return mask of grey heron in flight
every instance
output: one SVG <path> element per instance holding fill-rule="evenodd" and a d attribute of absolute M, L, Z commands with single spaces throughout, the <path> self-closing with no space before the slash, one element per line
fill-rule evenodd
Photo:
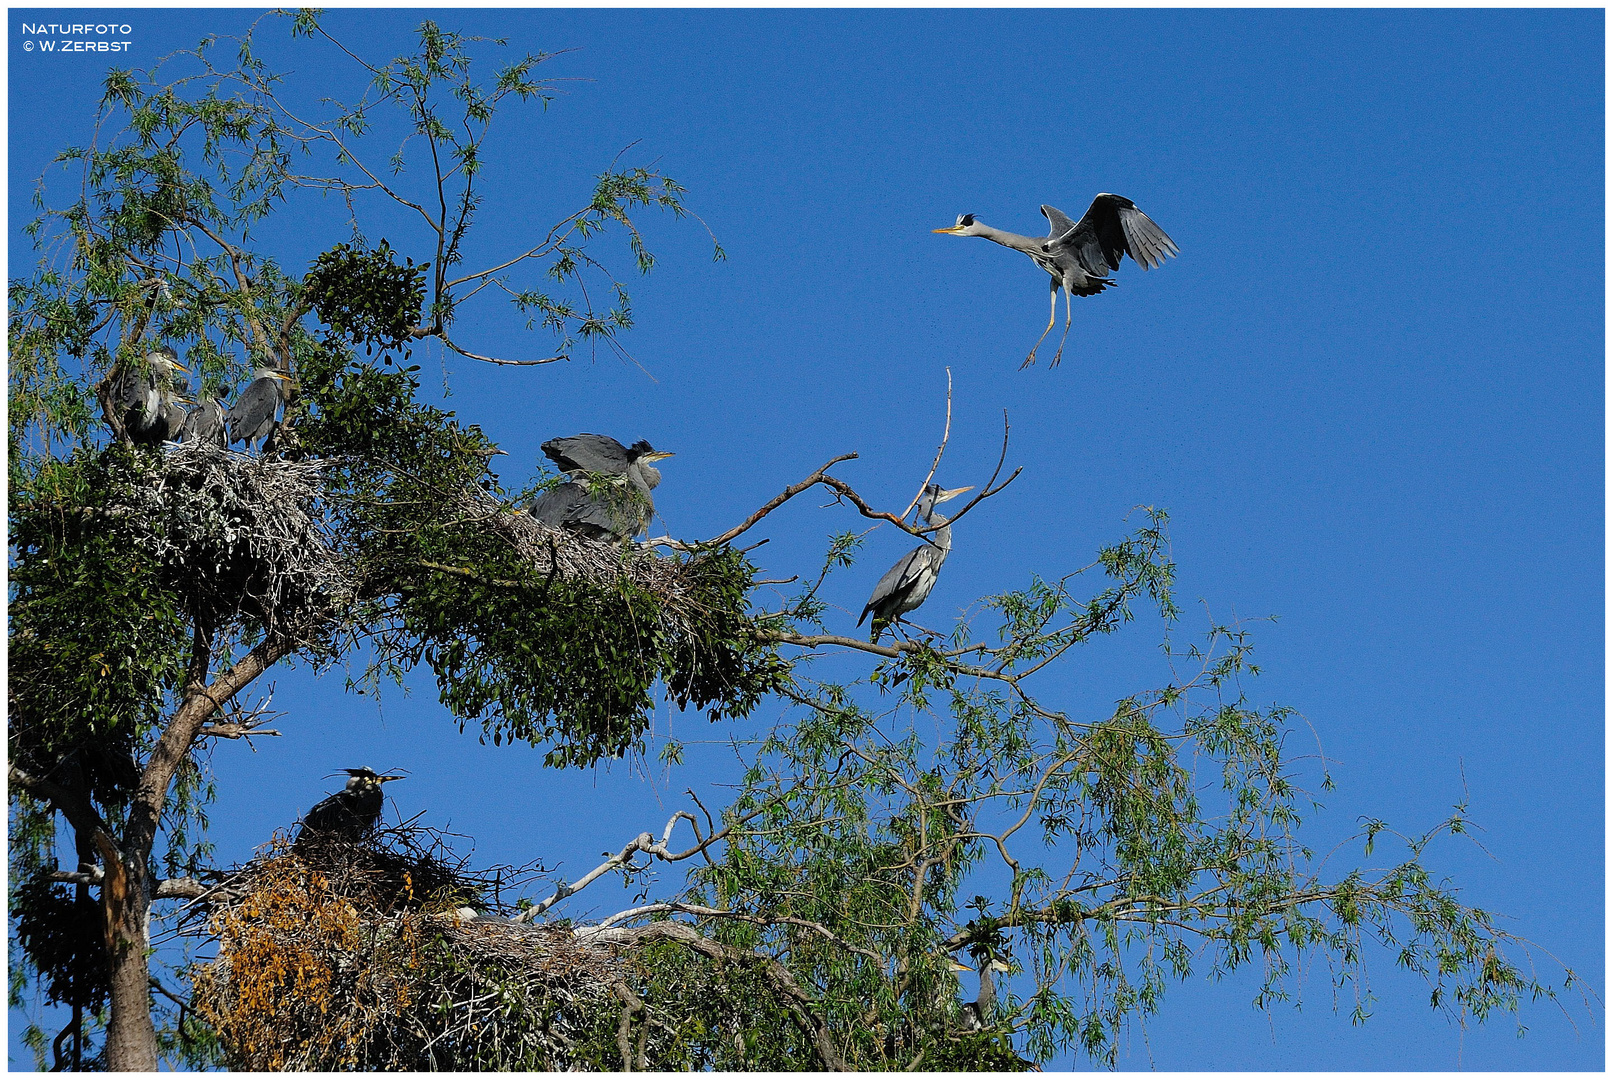
<path fill-rule="evenodd" d="M 265 366 L 256 370 L 250 383 L 226 415 L 229 442 L 244 442 L 250 445 L 255 440 L 268 436 L 272 431 L 280 404 L 288 398 L 288 388 L 292 381 L 291 375 L 276 368 Z"/>
<path fill-rule="evenodd" d="M 207 397 L 196 404 L 186 416 L 179 435 L 179 442 L 198 442 L 223 448 L 227 447 L 228 441 L 225 408 L 218 397 Z"/>
<path fill-rule="evenodd" d="M 174 437 L 186 416 L 181 405 L 189 385 L 178 377 L 189 372 L 178 361 L 177 353 L 171 346 L 161 345 L 146 354 L 146 372 L 125 369 L 113 389 L 113 400 L 121 414 L 125 431 L 133 442 L 144 444 L 155 444 Z"/>
<path fill-rule="evenodd" d="M 953 227 L 932 230 L 937 233 L 985 238 L 1023 253 L 1050 275 L 1050 321 L 1021 367 L 1033 364 L 1037 349 L 1055 324 L 1057 295 L 1062 288 L 1066 298 L 1066 328 L 1051 366 L 1058 365 L 1071 322 L 1070 297 L 1095 295 L 1117 283 L 1108 278 L 1109 271 L 1119 269 L 1123 255 L 1128 255 L 1146 270 L 1159 267 L 1165 258 L 1178 254 L 1179 249 L 1166 233 L 1128 198 L 1101 192 L 1078 223 L 1054 207 L 1043 205 L 1041 211 L 1051 226 L 1047 238 L 1026 237 L 985 225 L 972 214 L 961 214 Z"/>
<path fill-rule="evenodd" d="M 404 778 L 400 775 L 380 775 L 366 767 L 343 770 L 349 777 L 343 790 L 319 802 L 305 815 L 295 843 L 301 843 L 312 834 L 337 837 L 351 841 L 358 841 L 378 823 L 383 806 L 382 784 Z"/>
<path fill-rule="evenodd" d="M 876 642 L 888 625 L 899 620 L 900 616 L 921 606 L 933 588 L 951 546 L 951 532 L 946 517 L 936 512 L 936 506 L 974 489 L 970 487 L 946 489 L 932 483 L 927 486 L 918 503 L 919 516 L 927 526 L 940 526 L 929 540 L 904 556 L 879 580 L 857 624 L 859 628 L 869 615 L 873 614 L 871 642 Z"/>
<path fill-rule="evenodd" d="M 567 529 L 597 540 L 627 540 L 647 529 L 655 508 L 651 492 L 661 481 L 661 473 L 650 463 L 674 456 L 671 452 L 657 451 L 644 439 L 628 447 L 607 436 L 585 433 L 573 437 L 552 439 L 542 445 L 543 452 L 572 478 L 536 499 L 527 510 L 533 519 L 545 525 Z"/>

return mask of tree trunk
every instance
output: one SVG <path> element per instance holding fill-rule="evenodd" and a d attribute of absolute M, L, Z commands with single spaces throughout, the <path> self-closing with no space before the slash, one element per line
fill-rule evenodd
<path fill-rule="evenodd" d="M 151 1013 L 147 931 L 150 896 L 143 865 L 131 873 L 126 865 L 108 865 L 102 889 L 103 910 L 110 975 L 110 1020 L 105 1038 L 108 1067 L 114 1071 L 155 1072 L 158 1064 L 157 1040 Z"/>

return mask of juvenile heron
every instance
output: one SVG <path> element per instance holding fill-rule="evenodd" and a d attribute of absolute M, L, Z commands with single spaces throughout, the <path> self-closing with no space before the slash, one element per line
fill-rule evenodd
<path fill-rule="evenodd" d="M 350 775 L 344 790 L 328 797 L 317 804 L 305 815 L 295 843 L 300 843 L 311 834 L 337 837 L 351 841 L 358 841 L 378 823 L 383 805 L 382 785 L 404 777 L 397 775 L 379 775 L 367 767 L 340 770 Z"/>
<path fill-rule="evenodd" d="M 935 585 L 939 571 L 951 548 L 951 533 L 946 517 L 936 512 L 936 506 L 972 490 L 972 486 L 946 490 L 933 483 L 927 486 L 918 503 L 918 511 L 927 526 L 940 526 L 929 540 L 904 556 L 879 580 L 858 622 L 859 628 L 871 612 L 873 617 L 871 641 L 876 642 L 888 625 L 899 620 L 900 616 L 921 606 Z"/>
<path fill-rule="evenodd" d="M 256 370 L 250 383 L 226 415 L 229 441 L 251 443 L 255 440 L 268 436 L 272 430 L 280 404 L 287 399 L 291 376 L 277 368 L 265 366 Z"/>
<path fill-rule="evenodd" d="M 597 540 L 627 540 L 647 529 L 655 509 L 651 492 L 661 481 L 661 473 L 650 463 L 674 456 L 671 452 L 657 451 L 644 439 L 627 448 L 610 437 L 585 433 L 574 437 L 549 440 L 541 449 L 573 478 L 536 499 L 527 510 L 534 520 L 546 525 L 568 529 Z"/>
<path fill-rule="evenodd" d="M 961 214 L 953 227 L 932 230 L 937 233 L 985 238 L 1023 253 L 1050 275 L 1050 321 L 1021 367 L 1033 364 L 1037 349 L 1055 324 L 1057 295 L 1062 288 L 1066 297 L 1066 333 L 1050 366 L 1058 365 L 1071 322 L 1070 296 L 1092 296 L 1117 283 L 1107 278 L 1110 271 L 1119 269 L 1122 255 L 1128 255 L 1146 270 L 1159 267 L 1165 258 L 1178 254 L 1177 244 L 1128 198 L 1101 192 L 1078 223 L 1057 209 L 1044 204 L 1040 209 L 1051 225 L 1046 239 L 1019 235 L 985 225 L 972 214 Z"/>
<path fill-rule="evenodd" d="M 977 998 L 974 1002 L 965 1002 L 961 1008 L 965 1030 L 977 1031 L 989 1026 L 995 1018 L 996 1004 L 995 972 L 1007 973 L 1010 969 L 1008 964 L 1000 959 L 982 958 L 978 969 L 979 987 Z M 976 970 L 954 961 L 952 968 L 956 973 Z"/>
<path fill-rule="evenodd" d="M 188 375 L 188 370 L 179 364 L 177 354 L 171 346 L 161 345 L 145 356 L 147 371 L 141 372 L 125 368 L 113 388 L 113 400 L 120 413 L 125 431 L 133 442 L 148 444 L 158 443 L 176 434 L 184 416 L 180 403 L 189 384 L 178 379 L 181 373 Z"/>
<path fill-rule="evenodd" d="M 186 416 L 179 435 L 179 442 L 198 442 L 210 444 L 223 448 L 228 444 L 225 407 L 217 397 L 210 397 L 197 403 Z"/>

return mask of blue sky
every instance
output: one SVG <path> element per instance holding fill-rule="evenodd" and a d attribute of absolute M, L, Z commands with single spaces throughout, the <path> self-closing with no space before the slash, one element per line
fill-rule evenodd
<path fill-rule="evenodd" d="M 673 535 L 713 536 L 835 454 L 860 453 L 838 473 L 884 505 L 905 506 L 934 454 L 951 367 L 955 418 L 942 484 L 978 484 L 991 471 L 1007 409 L 1020 480 L 957 527 L 951 559 L 922 616 L 934 626 L 980 597 L 1087 564 L 1141 503 L 1170 509 L 1185 638 L 1215 619 L 1279 617 L 1253 627 L 1262 674 L 1250 697 L 1298 708 L 1331 760 L 1337 788 L 1307 828 L 1324 852 L 1369 814 L 1411 831 L 1435 824 L 1465 792 L 1485 850 L 1449 843 L 1431 856 L 1480 905 L 1603 986 L 1603 14 L 1595 11 L 817 11 L 465 11 L 442 15 L 444 25 L 562 54 L 543 66 L 564 95 L 494 136 L 477 254 L 499 254 L 584 202 L 591 179 L 621 151 L 677 178 L 730 257 L 716 265 L 698 223 L 645 218 L 658 269 L 634 285 L 633 366 L 607 354 L 537 369 L 494 369 L 416 352 L 432 382 L 446 373 L 456 409 L 500 441 L 505 482 L 525 481 L 546 437 L 596 430 L 674 450 L 656 503 Z M 564 774 L 540 769 L 541 751 L 483 746 L 452 728 L 429 686 L 375 703 L 340 695 L 340 679 L 286 670 L 274 681 L 283 739 L 218 748 L 214 836 L 225 859 L 242 858 L 324 793 L 330 769 L 364 763 L 413 771 L 393 792 L 402 811 L 476 836 L 478 859 L 582 866 L 681 807 L 682 789 L 733 779 L 718 741 L 764 728 L 779 709 L 719 729 L 662 711 L 656 725 L 692 742 L 690 763 L 668 776 L 627 765 Z M 1190 980 L 1127 1045 L 1123 1068 L 1601 1069 L 1602 1019 L 1530 1006 L 1522 1041 L 1506 1021 L 1461 1035 L 1383 955 L 1374 962 L 1375 1016 L 1361 1028 L 1333 1010 L 1326 971 L 1307 977 L 1303 1010 L 1254 1011 L 1248 979 Z M 1044 233 L 1043 201 L 1078 217 L 1098 190 L 1129 195 L 1180 244 L 1181 257 L 1152 273 L 1126 262 L 1115 290 L 1077 301 L 1063 365 L 1016 370 L 1045 323 L 1046 284 L 1025 258 L 984 241 L 932 235 L 964 211 L 1013 232 Z M 33 180 L 64 141 L 86 139 L 105 57 L 21 52 L 23 9 L 10 10 L 11 274 L 33 261 L 18 234 Z M 1161 678 L 1158 624 L 1142 618 L 1113 639 L 1088 645 L 1042 690 L 1058 707 L 1093 712 Z M 775 578 L 814 570 L 826 535 L 862 524 L 809 498 L 771 519 L 759 559 Z M 137 67 L 211 32 L 239 33 L 255 12 L 127 10 Z M 831 622 L 849 631 L 874 581 L 910 544 L 888 527 L 871 534 L 857 567 L 830 580 Z M 333 208 L 305 201 L 262 234 L 285 266 L 299 267 L 340 237 Z M 326 52 L 266 27 L 259 55 L 327 93 L 355 94 L 361 84 Z M 402 51 L 419 12 L 333 11 L 326 25 L 376 58 Z M 492 304 L 461 316 L 467 348 L 529 356 L 545 344 Z M 371 230 L 407 253 L 423 241 L 401 218 Z M 616 910 L 606 889 L 571 912 Z M 609 239 L 599 249 L 627 274 L 626 249 Z"/>

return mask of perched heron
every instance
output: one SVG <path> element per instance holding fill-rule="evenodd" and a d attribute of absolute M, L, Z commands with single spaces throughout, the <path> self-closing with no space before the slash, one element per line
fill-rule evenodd
<path fill-rule="evenodd" d="M 972 214 L 959 215 L 954 226 L 932 231 L 952 235 L 982 237 L 1025 254 L 1050 275 L 1050 321 L 1022 366 L 1033 364 L 1037 349 L 1055 324 L 1057 295 L 1062 288 L 1066 297 L 1066 331 L 1051 366 L 1058 365 L 1071 322 L 1070 296 L 1092 296 L 1117 283 L 1107 278 L 1110 271 L 1119 269 L 1122 255 L 1128 255 L 1146 270 L 1159 267 L 1165 258 L 1179 254 L 1176 244 L 1127 197 L 1101 192 L 1078 223 L 1057 209 L 1043 204 L 1041 211 L 1051 224 L 1048 236 L 1041 239 L 1007 232 L 983 224 Z"/>
<path fill-rule="evenodd" d="M 208 443 L 222 448 L 228 445 L 226 410 L 218 397 L 209 397 L 195 405 L 186 416 L 179 436 L 179 441 Z"/>
<path fill-rule="evenodd" d="M 572 478 L 533 501 L 527 512 L 541 524 L 568 529 L 597 540 L 627 540 L 647 529 L 655 509 L 651 492 L 661 481 L 661 473 L 650 463 L 674 456 L 671 452 L 657 451 L 644 439 L 627 448 L 610 437 L 585 433 L 577 436 L 550 440 L 542 445 L 543 452 Z"/>
<path fill-rule="evenodd" d="M 990 1026 L 994 1019 L 996 1008 L 996 993 L 994 972 L 1007 973 L 1010 969 L 1008 964 L 1002 960 L 983 957 L 978 968 L 979 990 L 975 1002 L 965 1002 L 961 1008 L 965 1030 L 978 1031 Z M 977 970 L 954 961 L 951 966 L 954 972 Z"/>
<path fill-rule="evenodd" d="M 185 413 L 180 405 L 189 384 L 179 379 L 179 374 L 190 374 L 178 361 L 177 353 L 171 346 L 161 345 L 145 356 L 146 372 L 124 369 L 113 389 L 113 400 L 121 414 L 125 432 L 136 443 L 154 444 L 173 437 L 183 422 Z"/>
<path fill-rule="evenodd" d="M 875 643 L 888 625 L 923 604 L 933 587 L 951 546 L 951 532 L 946 517 L 936 512 L 935 507 L 971 490 L 972 486 L 946 490 L 933 483 L 927 486 L 918 503 L 919 514 L 927 526 L 939 526 L 932 538 L 903 557 L 879 580 L 858 622 L 859 628 L 870 613 L 874 615 L 871 640 Z"/>
<path fill-rule="evenodd" d="M 255 440 L 268 436 L 273 429 L 279 405 L 286 400 L 292 379 L 290 375 L 276 368 L 264 366 L 256 370 L 250 383 L 226 415 L 229 442 L 244 442 L 250 445 Z"/>
<path fill-rule="evenodd" d="M 305 815 L 296 842 L 300 843 L 311 834 L 338 837 L 356 842 L 375 826 L 380 817 L 383 805 L 382 784 L 403 778 L 399 775 L 379 775 L 367 767 L 342 770 L 350 776 L 343 790 L 319 802 Z"/>

